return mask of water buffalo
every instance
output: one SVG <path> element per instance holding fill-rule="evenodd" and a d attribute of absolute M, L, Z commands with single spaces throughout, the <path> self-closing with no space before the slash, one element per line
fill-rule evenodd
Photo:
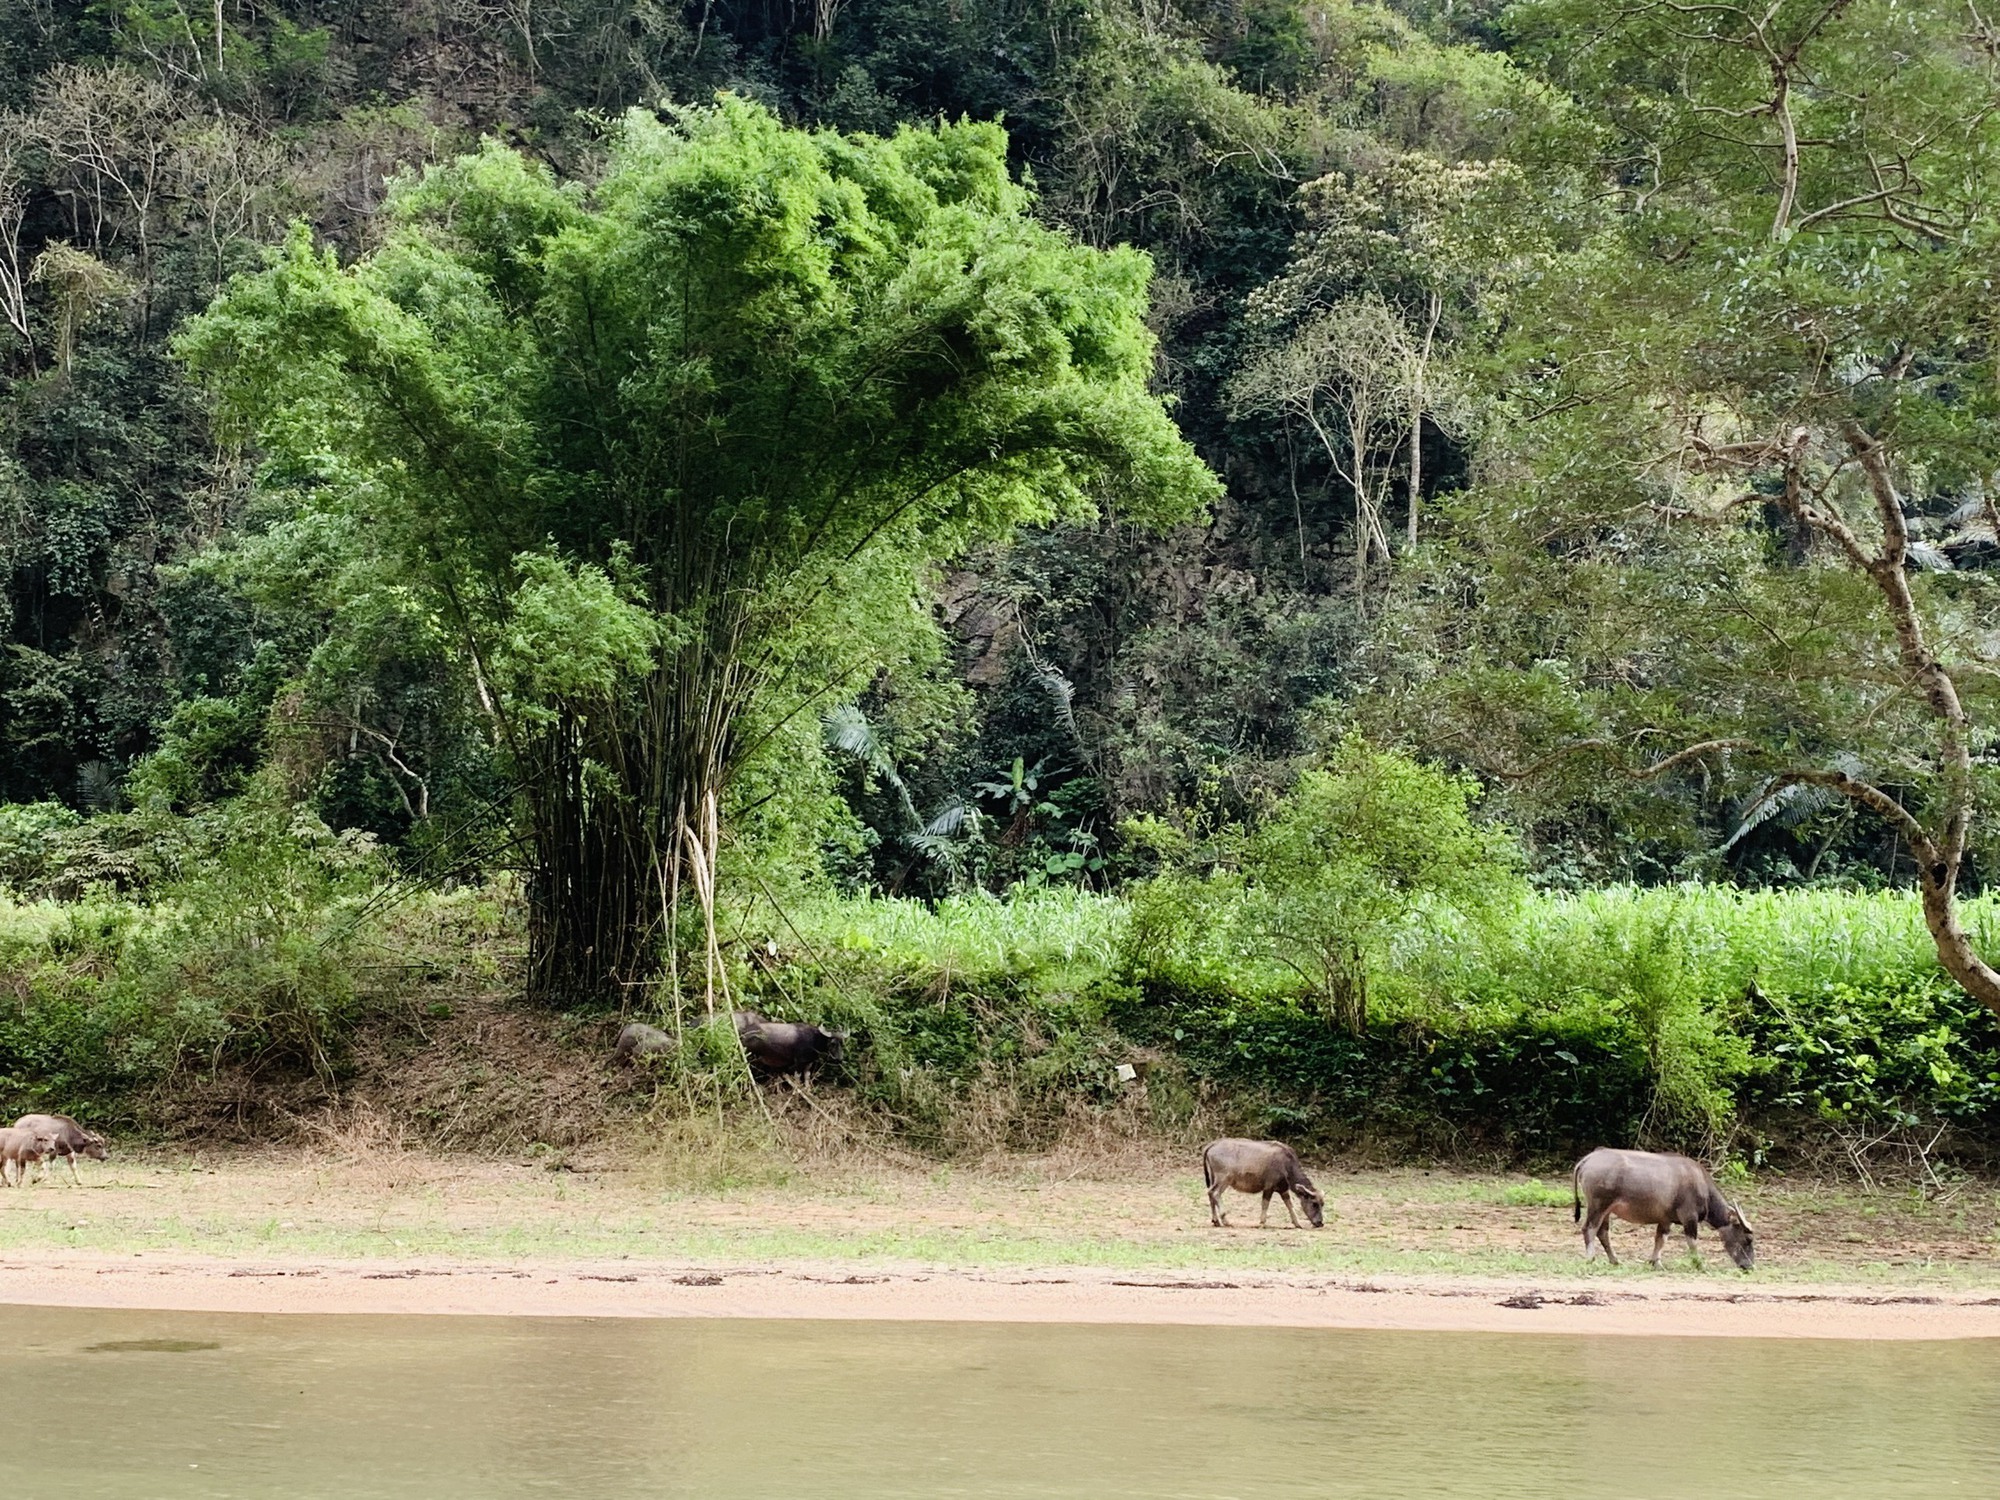
<path fill-rule="evenodd" d="M 74 1162 L 80 1156 L 100 1161 L 107 1160 L 106 1146 L 102 1137 L 84 1129 L 71 1117 L 61 1115 L 32 1114 L 19 1117 L 12 1128 L 27 1130 L 48 1139 L 53 1148 L 51 1154 L 65 1163 L 74 1184 L 81 1185 Z"/>
<path fill-rule="evenodd" d="M 1607 1231 L 1612 1215 L 1637 1224 L 1654 1226 L 1656 1233 L 1650 1264 L 1659 1266 L 1669 1226 L 1682 1226 L 1691 1256 L 1697 1254 L 1697 1227 L 1704 1222 L 1718 1231 L 1725 1250 L 1740 1270 L 1751 1271 L 1754 1260 L 1753 1232 L 1749 1221 L 1719 1194 L 1705 1166 L 1684 1156 L 1600 1147 L 1581 1160 L 1573 1171 L 1573 1220 L 1581 1222 L 1586 1260 L 1592 1257 L 1598 1242 L 1613 1265 L 1617 1263 Z"/>
<path fill-rule="evenodd" d="M 1229 1138 L 1210 1143 L 1203 1152 L 1202 1166 L 1214 1227 L 1229 1227 L 1219 1205 L 1224 1189 L 1261 1195 L 1260 1228 L 1266 1224 L 1272 1194 L 1281 1196 L 1293 1228 L 1301 1227 L 1293 1211 L 1292 1196 L 1296 1194 L 1312 1227 L 1324 1227 L 1323 1198 L 1307 1176 L 1294 1149 L 1278 1143 Z"/>
<path fill-rule="evenodd" d="M 748 1011 L 733 1012 L 738 1034 L 753 1075 L 761 1079 L 808 1072 L 822 1063 L 837 1063 L 843 1058 L 846 1033 L 827 1030 L 812 1024 L 774 1021 Z"/>
<path fill-rule="evenodd" d="M 39 1164 L 55 1151 L 54 1141 L 47 1134 L 23 1128 L 0 1129 L 0 1182 L 10 1186 L 24 1185 L 29 1166 Z"/>
<path fill-rule="evenodd" d="M 635 1022 L 627 1025 L 621 1030 L 615 1045 L 615 1055 L 622 1060 L 631 1060 L 637 1057 L 669 1051 L 673 1046 L 672 1038 L 666 1032 L 647 1024 Z"/>

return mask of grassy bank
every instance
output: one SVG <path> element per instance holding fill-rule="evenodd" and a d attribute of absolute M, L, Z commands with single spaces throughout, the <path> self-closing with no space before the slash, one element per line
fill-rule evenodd
<path fill-rule="evenodd" d="M 1055 887 L 925 904 L 883 899 L 755 901 L 727 913 L 728 1001 L 852 1030 L 833 1134 L 873 1134 L 935 1157 L 1045 1148 L 1082 1126 L 1181 1138 L 1224 1129 L 1279 1135 L 1324 1147 L 1552 1164 L 1595 1142 L 1642 1140 L 1723 1155 L 1928 1175 L 1985 1162 L 2000 1143 L 2000 1028 L 1940 974 L 1913 899 L 1891 892 L 1622 888 L 1571 895 L 1531 893 L 1476 915 L 1420 909 L 1370 971 L 1365 1020 L 1333 1015 L 1293 967 L 1236 940 L 1228 921 L 1189 897 L 1164 914 L 1158 886 L 1127 898 Z M 185 1102 L 228 1078 L 231 1107 L 256 1130 L 260 1091 L 293 1087 L 292 1103 L 337 1100 L 372 1066 L 379 1106 L 395 1111 L 393 1080 L 479 1005 L 541 1027 L 515 1051 L 495 1051 L 492 1028 L 469 1026 L 463 1067 L 409 1111 L 414 1139 L 450 1109 L 440 1094 L 563 1063 L 602 1074 L 589 1110 L 757 1111 L 726 1033 L 701 1026 L 702 999 L 685 1002 L 680 1050 L 640 1077 L 597 1067 L 619 1015 L 548 1016 L 511 999 L 521 944 L 515 904 L 504 886 L 389 899 L 369 851 L 294 829 L 280 843 L 201 861 L 201 878 L 120 896 L 99 886 L 70 901 L 0 901 L 0 1111 L 51 1106 L 142 1129 L 174 1130 Z M 1975 933 L 2000 931 L 2000 906 L 1980 900 L 1966 909 Z"/>
<path fill-rule="evenodd" d="M 1914 900 L 1900 893 L 1683 887 L 1531 895 L 1476 920 L 1442 909 L 1409 924 L 1371 981 L 1367 1019 L 1357 1028 L 1327 1014 L 1294 969 L 1230 944 L 1228 926 L 1190 905 L 1164 923 L 1146 902 L 1051 890 L 1005 901 L 827 903 L 795 915 L 785 962 L 750 983 L 762 1003 L 789 1013 L 835 1016 L 863 1028 L 886 1066 L 857 1076 L 893 1105 L 901 1094 L 886 1067 L 930 1073 L 948 1095 L 998 1088 L 1046 1116 L 1065 1098 L 1108 1104 L 1138 1091 L 1162 1127 L 1204 1122 L 1345 1146 L 1387 1140 L 1424 1152 L 1554 1160 L 1597 1141 L 1642 1139 L 1756 1161 L 1774 1151 L 1924 1167 L 1918 1147 L 1980 1159 L 2000 1138 L 2000 1027 L 1941 974 Z M 1994 929 L 2000 910 L 1987 900 L 1966 908 L 1975 933 Z M 1119 1062 L 1136 1066 L 1143 1086 L 1116 1077 Z"/>

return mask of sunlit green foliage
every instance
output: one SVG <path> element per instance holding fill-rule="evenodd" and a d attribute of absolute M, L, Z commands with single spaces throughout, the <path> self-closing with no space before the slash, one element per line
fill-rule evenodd
<path fill-rule="evenodd" d="M 897 657 L 921 563 L 1023 522 L 1082 516 L 1103 503 L 1138 521 L 1187 517 L 1215 487 L 1145 387 L 1152 341 L 1141 320 L 1148 265 L 1140 255 L 1085 250 L 1031 221 L 996 128 L 966 125 L 875 140 L 788 131 L 763 109 L 729 99 L 710 110 L 626 118 L 594 187 L 565 187 L 498 145 L 432 172 L 396 197 L 397 230 L 374 256 L 347 270 L 297 236 L 265 274 L 238 282 L 180 341 L 246 429 L 319 485 L 302 503 L 357 519 L 444 622 L 492 717 L 526 803 L 539 983 L 552 992 L 581 993 L 645 972 L 665 890 L 713 882 L 718 798 L 788 719 L 860 687 Z"/>
<path fill-rule="evenodd" d="M 1198 842 L 1184 829 L 1150 821 L 1131 830 L 1160 851 L 1170 868 L 1136 892 L 1130 956 L 1138 971 L 1177 977 L 1277 970 L 1292 975 L 1328 1017 L 1359 1033 L 1367 1024 L 1371 977 L 1384 972 L 1396 947 L 1411 929 L 1446 910 L 1477 917 L 1505 904 L 1513 889 L 1515 854 L 1505 831 L 1474 825 L 1470 815 L 1477 785 L 1349 738 L 1321 768 L 1308 769 L 1253 829 L 1229 828 Z"/>

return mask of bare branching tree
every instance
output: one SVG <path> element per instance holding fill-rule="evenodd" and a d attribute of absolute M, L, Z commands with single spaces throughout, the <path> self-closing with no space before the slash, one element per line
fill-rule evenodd
<path fill-rule="evenodd" d="M 0 115 L 0 317 L 27 348 L 31 366 L 34 354 L 26 294 L 28 269 L 23 265 L 21 240 L 27 201 L 27 173 L 24 159 L 30 147 L 26 121 L 18 114 Z"/>
<path fill-rule="evenodd" d="M 1331 467 L 1354 495 L 1354 584 L 1358 606 L 1365 602 L 1370 556 L 1390 557 L 1384 519 L 1390 464 L 1408 435 L 1412 393 L 1418 389 L 1419 348 L 1399 314 L 1380 298 L 1369 294 L 1314 311 L 1284 340 L 1247 364 L 1232 393 L 1238 410 L 1284 412 L 1301 420 L 1316 437 Z"/>

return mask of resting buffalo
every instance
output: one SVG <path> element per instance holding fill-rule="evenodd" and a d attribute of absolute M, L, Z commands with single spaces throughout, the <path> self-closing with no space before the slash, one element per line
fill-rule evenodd
<path fill-rule="evenodd" d="M 1698 1224 L 1705 1223 L 1717 1230 L 1727 1254 L 1742 1271 L 1752 1270 L 1754 1260 L 1753 1231 L 1747 1219 L 1721 1197 L 1704 1165 L 1684 1156 L 1600 1147 L 1581 1160 L 1573 1171 L 1573 1219 L 1581 1222 L 1586 1260 L 1593 1256 L 1598 1241 L 1610 1262 L 1617 1265 L 1607 1231 L 1611 1216 L 1656 1228 L 1651 1264 L 1658 1266 L 1669 1226 L 1683 1227 L 1690 1254 L 1696 1253 Z"/>
<path fill-rule="evenodd" d="M 733 1012 L 738 1035 L 753 1074 L 761 1079 L 809 1072 L 822 1063 L 837 1063 L 843 1058 L 846 1033 L 827 1030 L 812 1024 L 774 1021 L 750 1011 Z"/>
<path fill-rule="evenodd" d="M 627 1025 L 620 1032 L 615 1047 L 615 1055 L 622 1060 L 632 1060 L 636 1057 L 670 1051 L 673 1047 L 673 1040 L 666 1032 L 647 1024 L 635 1022 Z"/>

